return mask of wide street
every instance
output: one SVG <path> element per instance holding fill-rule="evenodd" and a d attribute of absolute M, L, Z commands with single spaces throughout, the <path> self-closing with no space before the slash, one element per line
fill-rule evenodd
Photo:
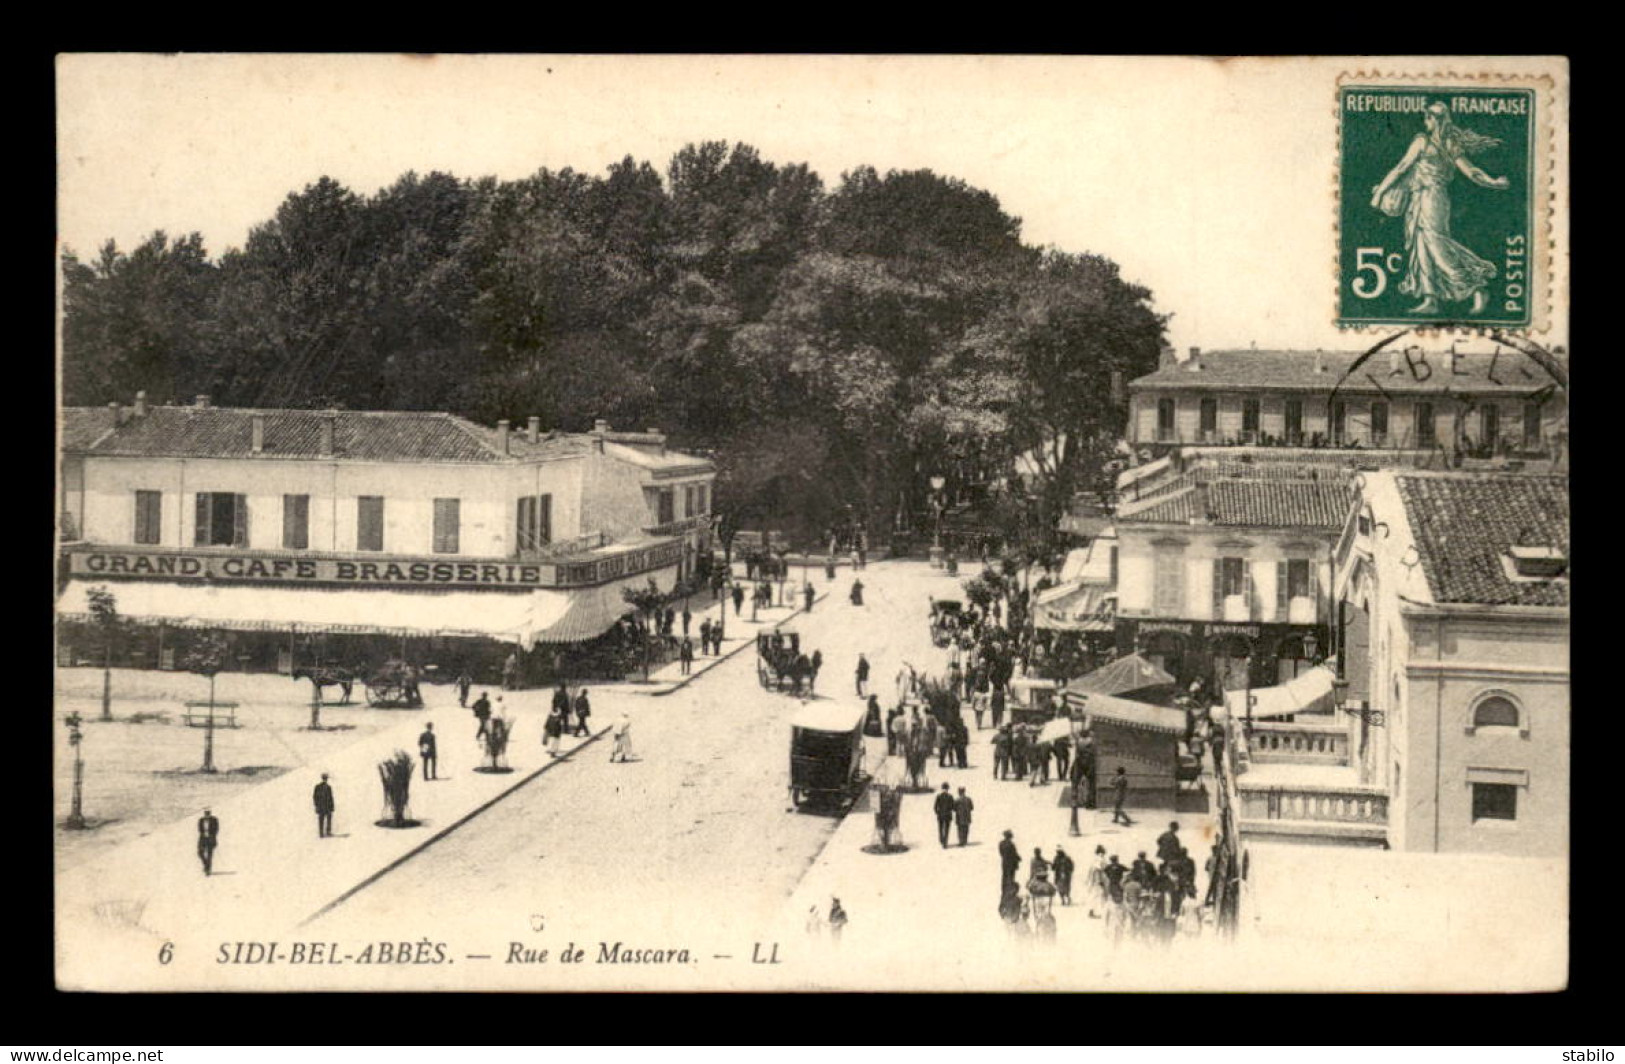
<path fill-rule="evenodd" d="M 531 783 L 315 922 L 308 930 L 318 935 L 401 937 L 428 931 L 474 953 L 501 953 L 509 939 L 560 945 L 610 939 L 650 947 L 680 945 L 723 954 L 748 953 L 761 929 L 770 925 L 839 822 L 834 817 L 791 811 L 787 790 L 789 720 L 799 703 L 793 696 L 766 691 L 757 682 L 755 652 L 748 648 L 665 698 L 606 688 L 598 698 L 598 722 L 609 723 L 624 709 L 632 716 L 636 763 L 610 764 L 607 738 Z M 860 651 L 872 662 L 871 687 L 889 705 L 895 676 L 905 661 L 928 673 L 945 668 L 945 652 L 931 646 L 927 623 L 929 596 L 958 597 L 958 582 L 920 562 L 875 563 L 863 571 L 865 606 L 850 605 L 851 569 L 840 569 L 832 585 L 814 568 L 814 587 L 831 593 L 808 615 L 798 615 L 785 627 L 801 632 L 803 649 L 824 654 L 817 698 L 855 701 L 854 671 Z M 474 756 L 473 743 L 447 742 L 441 771 L 456 772 Z"/>

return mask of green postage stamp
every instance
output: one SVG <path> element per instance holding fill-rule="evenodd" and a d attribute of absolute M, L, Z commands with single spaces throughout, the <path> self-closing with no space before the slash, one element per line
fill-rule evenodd
<path fill-rule="evenodd" d="M 1409 325 L 1536 331 L 1544 327 L 1550 298 L 1548 217 L 1550 210 L 1550 83 L 1542 79 L 1413 78 L 1349 75 L 1339 86 L 1337 322 L 1342 326 Z"/>

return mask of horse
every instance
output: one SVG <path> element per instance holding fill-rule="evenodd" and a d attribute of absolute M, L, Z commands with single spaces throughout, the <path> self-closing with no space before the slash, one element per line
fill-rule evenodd
<path fill-rule="evenodd" d="M 354 671 L 346 667 L 334 666 L 306 666 L 294 668 L 289 677 L 295 681 L 308 680 L 314 684 L 317 701 L 324 701 L 324 689 L 329 686 L 339 686 L 342 692 L 342 704 L 346 705 L 350 704 L 353 685 L 356 678 Z"/>

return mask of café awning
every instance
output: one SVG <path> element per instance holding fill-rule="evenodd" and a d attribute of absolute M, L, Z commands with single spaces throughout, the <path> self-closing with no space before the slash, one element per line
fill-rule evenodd
<path fill-rule="evenodd" d="M 546 590 L 517 593 L 221 586 L 131 582 L 113 585 L 118 615 L 134 623 L 250 631 L 297 631 L 418 636 L 478 637 L 521 643 L 530 630 L 553 623 L 566 612 L 570 596 L 566 592 Z M 71 581 L 57 604 L 58 617 L 75 620 L 91 620 L 86 581 Z"/>
<path fill-rule="evenodd" d="M 1102 694 L 1081 692 L 1069 688 L 1064 698 L 1070 714 L 1087 714 L 1092 728 L 1096 722 L 1104 722 L 1141 730 L 1183 735 L 1187 727 L 1187 718 L 1184 711 Z"/>
<path fill-rule="evenodd" d="M 1315 666 L 1285 684 L 1269 687 L 1255 688 L 1250 691 L 1252 699 L 1251 718 L 1255 720 L 1276 718 L 1307 712 L 1329 712 L 1334 706 L 1333 682 L 1336 674 L 1328 666 Z M 1238 689 L 1226 693 L 1226 708 L 1233 719 L 1243 719 L 1249 716 L 1246 699 L 1249 693 L 1246 689 Z"/>
<path fill-rule="evenodd" d="M 1035 627 L 1060 631 L 1087 632 L 1110 632 L 1115 630 L 1115 590 L 1107 585 L 1092 583 L 1081 583 L 1074 585 L 1047 589 L 1036 598 L 1033 623 Z"/>

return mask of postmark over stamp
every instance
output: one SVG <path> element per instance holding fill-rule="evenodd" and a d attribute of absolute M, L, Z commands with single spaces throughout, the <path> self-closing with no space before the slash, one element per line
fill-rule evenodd
<path fill-rule="evenodd" d="M 1545 327 L 1550 295 L 1548 214 L 1550 207 L 1550 82 L 1542 79 L 1350 76 L 1339 83 L 1337 323 L 1342 326 L 1400 325 L 1538 331 Z"/>

